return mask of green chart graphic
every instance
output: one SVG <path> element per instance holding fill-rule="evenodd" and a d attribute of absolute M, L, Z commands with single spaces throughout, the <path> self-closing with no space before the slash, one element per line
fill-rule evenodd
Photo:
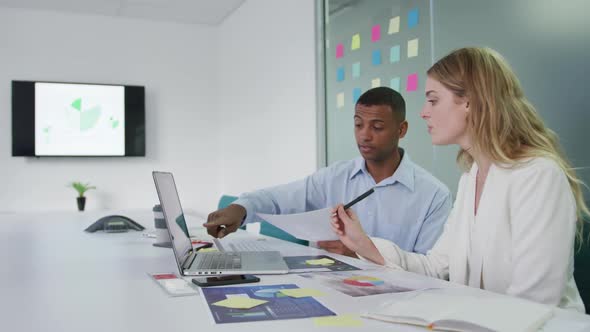
<path fill-rule="evenodd" d="M 80 118 L 79 127 L 81 132 L 83 132 L 93 128 L 96 126 L 101 115 L 101 106 L 99 105 L 93 107 L 88 109 L 83 109 L 83 102 L 82 98 L 78 98 L 71 103 L 72 108 L 76 110 L 76 111 L 80 113 Z"/>

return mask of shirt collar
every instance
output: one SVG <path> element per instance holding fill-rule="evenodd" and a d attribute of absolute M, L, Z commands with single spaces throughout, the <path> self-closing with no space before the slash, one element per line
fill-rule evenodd
<path fill-rule="evenodd" d="M 398 182 L 406 187 L 412 191 L 414 191 L 414 165 L 410 158 L 408 153 L 401 148 L 400 147 L 400 151 L 402 155 L 402 159 L 398 167 L 393 175 L 381 181 L 377 186 L 383 186 L 392 185 Z M 354 160 L 354 167 L 351 173 L 350 180 L 359 174 L 362 173 L 368 176 L 371 176 L 367 170 L 365 160 L 361 157 L 359 157 Z"/>

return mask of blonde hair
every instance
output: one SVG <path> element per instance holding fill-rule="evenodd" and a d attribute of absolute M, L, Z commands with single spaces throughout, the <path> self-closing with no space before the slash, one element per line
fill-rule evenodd
<path fill-rule="evenodd" d="M 559 145 L 557 134 L 547 127 L 533 106 L 525 97 L 518 79 L 504 58 L 497 52 L 489 48 L 462 48 L 452 52 L 434 64 L 427 72 L 428 76 L 438 81 L 454 93 L 456 98 L 467 98 L 470 110 L 468 118 L 467 130 L 472 140 L 472 149 L 489 157 L 494 161 L 502 164 L 515 165 L 524 159 L 534 157 L 545 157 L 554 160 L 564 172 L 575 197 L 578 221 L 577 239 L 580 245 L 583 241 L 582 237 L 584 218 L 590 214 L 583 197 L 582 187 L 584 184 L 577 176 Z M 464 170 L 469 169 L 474 161 L 470 154 L 461 149 L 456 160 Z"/>

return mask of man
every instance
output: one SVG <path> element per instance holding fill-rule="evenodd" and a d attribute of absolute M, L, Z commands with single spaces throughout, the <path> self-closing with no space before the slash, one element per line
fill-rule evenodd
<path fill-rule="evenodd" d="M 347 161 L 337 162 L 299 181 L 245 194 L 228 207 L 211 213 L 204 225 L 212 236 L 222 237 L 237 230 L 241 224 L 258 220 L 256 213 L 284 214 L 299 213 L 329 207 L 348 202 L 374 186 L 375 193 L 353 206 L 362 221 L 362 226 L 368 235 L 387 239 L 397 244 L 404 250 L 425 254 L 434 244 L 441 233 L 452 204 L 449 189 L 426 171 L 412 162 L 406 152 L 397 146 L 399 139 L 404 137 L 408 129 L 408 123 L 405 119 L 405 101 L 399 93 L 387 87 L 378 87 L 367 91 L 359 98 L 355 106 L 354 125 L 355 139 L 362 157 Z M 319 247 L 331 252 L 357 257 L 338 240 L 317 242 Z"/>

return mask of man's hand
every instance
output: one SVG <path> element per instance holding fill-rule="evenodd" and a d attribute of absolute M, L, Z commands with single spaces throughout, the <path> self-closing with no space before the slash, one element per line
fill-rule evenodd
<path fill-rule="evenodd" d="M 334 240 L 332 241 L 318 241 L 317 243 L 318 247 L 332 253 L 343 255 L 355 258 L 358 258 L 355 253 L 347 247 L 339 240 Z"/>
<path fill-rule="evenodd" d="M 208 234 L 217 238 L 223 238 L 228 234 L 236 231 L 240 226 L 247 212 L 243 206 L 235 204 L 231 204 L 225 208 L 213 212 L 208 215 L 207 222 L 202 225 L 207 228 Z"/>

